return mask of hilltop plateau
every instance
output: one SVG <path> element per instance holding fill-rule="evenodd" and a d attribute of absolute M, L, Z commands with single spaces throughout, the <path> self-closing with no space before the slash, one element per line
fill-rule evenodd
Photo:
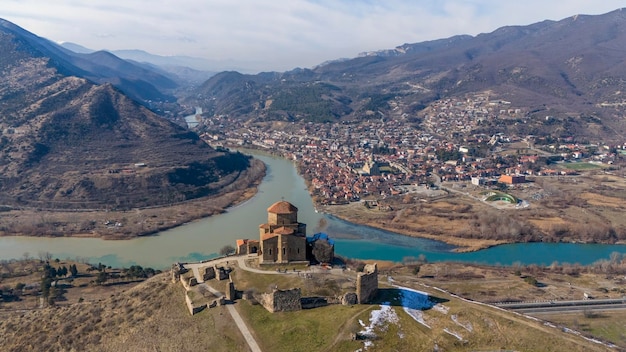
<path fill-rule="evenodd" d="M 590 338 L 597 333 L 622 347 L 625 339 L 602 330 L 621 317 L 618 313 L 569 313 L 581 321 L 578 326 L 563 326 L 465 299 L 428 285 L 440 285 L 477 300 L 490 302 L 507 297 L 545 299 L 576 299 L 585 290 L 591 290 L 598 285 L 608 288 L 608 297 L 617 295 L 612 288 L 617 281 L 603 278 L 607 272 L 570 267 L 539 268 L 535 267 L 494 268 L 443 263 L 433 264 L 382 265 L 378 298 L 370 304 L 334 305 L 296 311 L 271 313 L 252 299 L 240 299 L 190 315 L 185 302 L 185 290 L 180 282 L 172 283 L 170 272 L 149 277 L 152 270 L 138 267 L 121 270 L 78 263 L 78 274 L 59 279 L 49 292 L 54 294 L 53 305 L 32 308 L 40 294 L 29 281 L 38 282 L 46 262 L 31 259 L 3 264 L 3 300 L 0 304 L 0 342 L 6 351 L 71 350 L 93 351 L 142 350 L 181 351 L 211 350 L 216 351 L 248 350 L 247 343 L 228 311 L 234 307 L 263 351 L 354 351 L 360 349 L 371 351 L 406 350 L 503 350 L 548 351 L 607 351 L 613 349 Z M 362 263 L 353 262 L 345 269 L 302 268 L 308 275 L 277 274 L 273 269 L 266 274 L 249 272 L 234 264 L 231 274 L 237 289 L 246 292 L 267 292 L 275 288 L 301 287 L 305 295 L 329 296 L 353 288 L 355 272 Z M 218 292 L 224 289 L 223 281 L 211 280 L 208 284 Z M 197 300 L 215 298 L 207 289 L 197 294 Z M 535 286 L 527 283 L 526 277 L 536 277 L 543 285 Z M 50 261 L 50 266 L 57 268 L 72 263 Z M 567 269 L 569 286 L 559 271 Z M 478 278 L 487 286 L 476 285 Z M 23 293 L 14 287 L 26 287 Z M 569 328 L 583 329 L 583 334 Z M 8 300 L 16 294 L 19 300 Z M 600 291 L 588 291 L 602 296 Z"/>

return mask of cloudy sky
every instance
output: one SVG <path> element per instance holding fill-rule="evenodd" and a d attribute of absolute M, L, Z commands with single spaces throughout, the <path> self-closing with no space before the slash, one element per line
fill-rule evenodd
<path fill-rule="evenodd" d="M 490 32 L 503 25 L 526 25 L 546 19 L 558 20 L 577 14 L 601 14 L 626 6 L 626 0 L 356 0 L 75 0 L 2 0 L 0 16 L 40 36 L 59 42 L 68 41 L 93 49 L 141 49 L 158 55 L 186 55 L 214 60 L 217 69 L 238 68 L 250 71 L 288 70 L 297 67 L 312 67 L 327 60 L 357 56 L 360 52 L 391 48 L 403 44 L 443 38 L 459 34 L 476 34 Z"/>

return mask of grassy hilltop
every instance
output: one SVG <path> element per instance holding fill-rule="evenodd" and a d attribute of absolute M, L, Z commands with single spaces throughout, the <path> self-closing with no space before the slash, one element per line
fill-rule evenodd
<path fill-rule="evenodd" d="M 512 292 L 518 292 L 518 298 L 527 295 L 550 295 L 550 291 L 570 299 L 562 274 L 549 271 L 532 271 L 547 289 L 527 284 L 510 268 L 472 267 L 441 263 L 437 264 L 422 264 L 419 271 L 413 266 L 394 266 L 381 268 L 379 302 L 375 304 L 347 306 L 335 305 L 294 312 L 270 313 L 251 300 L 239 300 L 234 303 L 263 351 L 337 351 L 444 350 L 604 351 L 610 349 L 552 324 L 481 304 L 471 302 L 422 284 L 437 284 L 478 300 L 487 301 Z M 178 283 L 172 283 L 168 272 L 154 276 L 140 283 L 123 284 L 114 280 L 96 284 L 93 278 L 68 289 L 65 301 L 61 300 L 54 306 L 37 309 L 30 307 L 12 309 L 14 302 L 0 304 L 0 343 L 5 351 L 155 351 L 191 351 L 204 350 L 219 351 L 248 350 L 247 344 L 224 305 L 205 310 L 191 317 L 184 304 L 184 288 Z M 266 292 L 275 285 L 280 288 L 301 287 L 305 296 L 336 294 L 353 289 L 355 270 L 348 270 L 341 274 L 316 273 L 309 278 L 295 275 L 254 274 L 235 267 L 232 276 L 238 290 Z M 572 279 L 575 287 L 609 284 L 590 273 L 579 273 L 578 278 Z M 579 318 L 578 328 L 595 333 L 603 329 L 592 321 Z M 481 287 L 474 286 L 478 282 L 485 282 L 489 298 L 481 297 Z M 612 331 L 614 341 L 622 345 L 625 341 Z M 517 268 L 524 276 L 534 268 Z M 14 285 L 14 281 L 4 279 L 2 285 Z M 220 282 L 214 282 L 215 288 L 222 289 Z M 408 288 L 400 290 L 391 283 Z M 611 315 L 613 324 L 620 320 Z"/>

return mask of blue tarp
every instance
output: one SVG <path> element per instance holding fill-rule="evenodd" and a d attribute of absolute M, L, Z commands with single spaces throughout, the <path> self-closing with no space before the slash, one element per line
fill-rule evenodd
<path fill-rule="evenodd" d="M 330 245 L 334 246 L 334 240 L 329 238 L 329 236 L 325 233 L 317 233 L 310 237 L 308 237 L 306 238 L 308 243 L 314 242 L 321 239 L 322 240 L 326 240 Z"/>

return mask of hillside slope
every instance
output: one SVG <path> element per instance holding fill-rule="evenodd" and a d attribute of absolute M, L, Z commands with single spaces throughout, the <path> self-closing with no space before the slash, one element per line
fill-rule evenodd
<path fill-rule="evenodd" d="M 49 58 L 48 66 L 55 67 L 61 74 L 84 78 L 98 84 L 110 83 L 134 99 L 145 104 L 151 101 L 176 101 L 170 93 L 178 85 L 172 79 L 156 71 L 120 58 L 110 53 L 103 51 L 88 53 L 76 53 L 46 39 L 39 37 L 8 21 L 0 19 L 0 33 L 3 39 L 0 48 L 2 48 L 2 55 L 11 55 L 10 52 L 16 48 L 32 57 Z"/>
<path fill-rule="evenodd" d="M 260 305 L 239 299 L 234 304 L 264 351 L 352 351 L 363 349 L 374 351 L 443 350 L 447 351 L 484 350 L 564 351 L 610 351 L 608 347 L 585 339 L 571 331 L 563 331 L 554 326 L 510 312 L 462 300 L 444 293 L 432 290 L 430 298 L 423 292 L 405 288 L 400 289 L 380 287 L 381 304 L 345 306 L 335 305 L 290 312 L 270 313 Z M 55 308 L 37 309 L 18 314 L 5 312 L 0 324 L 0 343 L 5 351 L 117 351 L 121 350 L 134 351 L 246 351 L 248 347 L 224 306 L 206 309 L 191 317 L 185 305 L 184 290 L 180 283 L 172 283 L 165 272 L 150 279 L 125 292 L 114 294 L 105 299 Z M 347 281 L 325 273 L 309 279 L 327 286 Z M 277 282 L 276 275 L 257 275 L 256 281 Z M 356 333 L 360 339 L 350 338 Z"/>
<path fill-rule="evenodd" d="M 204 351 L 210 346 L 211 351 L 241 351 L 247 348 L 245 341 L 224 307 L 215 308 L 198 316 L 190 317 L 184 302 L 184 289 L 179 285 L 172 284 L 167 274 L 161 274 L 125 292 L 115 294 L 108 298 L 95 302 L 78 303 L 58 308 L 54 307 L 30 311 L 24 314 L 5 314 L 0 323 L 0 341 L 3 351 L 147 351 Z"/>
<path fill-rule="evenodd" d="M 238 153 L 219 152 L 209 147 L 196 135 L 158 116 L 123 94 L 110 84 L 97 85 L 86 79 L 71 75 L 65 66 L 58 66 L 57 57 L 46 56 L 31 43 L 26 36 L 0 30 L 0 70 L 3 78 L 0 82 L 0 204 L 41 208 L 122 209 L 169 204 L 214 194 L 237 178 L 249 165 L 249 159 Z"/>

